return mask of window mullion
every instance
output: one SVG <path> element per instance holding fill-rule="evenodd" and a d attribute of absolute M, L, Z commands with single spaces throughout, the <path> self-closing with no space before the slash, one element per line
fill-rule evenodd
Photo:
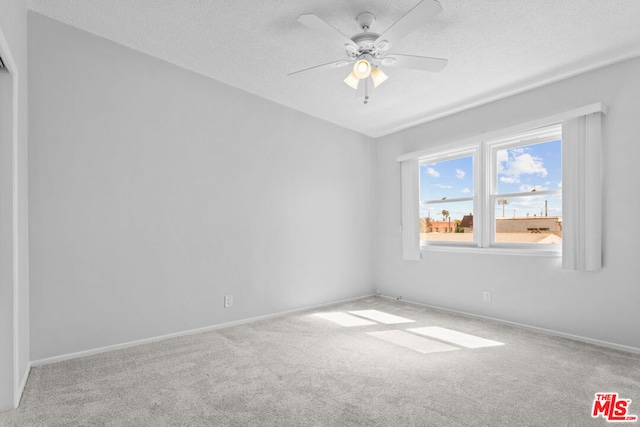
<path fill-rule="evenodd" d="M 494 172 L 496 167 L 496 163 L 494 159 L 494 148 L 485 142 L 482 143 L 483 151 L 483 174 L 485 181 L 483 197 L 484 202 L 483 211 L 483 216 L 484 220 L 483 225 L 483 247 L 487 248 L 491 246 L 493 240 L 494 228 L 493 214 L 491 209 L 493 201 L 491 197 L 493 194 L 496 187 Z"/>
<path fill-rule="evenodd" d="M 488 181 L 489 177 L 487 172 L 488 168 L 487 157 L 487 147 L 485 143 L 481 142 L 478 147 L 478 162 L 476 183 L 477 189 L 476 195 L 477 211 L 477 221 L 478 227 L 474 227 L 474 232 L 477 232 L 477 237 L 476 242 L 479 247 L 487 247 L 487 237 L 489 236 L 487 226 L 488 225 L 487 220 L 487 192 L 489 183 Z"/>

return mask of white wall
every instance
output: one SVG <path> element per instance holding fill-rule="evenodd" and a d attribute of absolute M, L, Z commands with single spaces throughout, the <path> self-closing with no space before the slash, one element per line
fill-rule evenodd
<path fill-rule="evenodd" d="M 369 139 L 33 13 L 29 15 L 30 107 L 30 198 L 32 307 L 32 360 L 36 360 L 344 299 L 372 293 L 372 271 L 373 141 Z M 224 294 L 234 294 L 235 307 L 223 309 Z"/>
<path fill-rule="evenodd" d="M 640 267 L 640 229 L 636 225 L 640 202 L 635 190 L 640 180 L 640 155 L 640 58 L 595 71 L 416 127 L 376 140 L 376 193 L 375 274 L 376 286 L 383 293 L 422 303 L 552 330 L 563 333 L 640 349 L 640 312 L 638 308 Z M 604 226 L 603 247 L 604 269 L 597 273 L 581 273 L 562 270 L 559 258 L 539 258 L 519 256 L 427 252 L 420 262 L 403 261 L 401 257 L 401 234 L 397 231 L 401 221 L 400 200 L 400 166 L 395 160 L 398 155 L 440 144 L 459 140 L 599 101 L 603 102 L 611 109 L 604 123 Z M 493 303 L 483 303 L 481 299 L 483 289 L 493 291 Z"/>
<path fill-rule="evenodd" d="M 29 367 L 29 276 L 28 253 L 27 166 L 27 20 L 26 3 L 22 0 L 8 0 L 0 3 L 0 53 L 10 70 L 10 74 L 5 71 L 0 79 L 0 246 L 0 412 L 17 406 Z"/>

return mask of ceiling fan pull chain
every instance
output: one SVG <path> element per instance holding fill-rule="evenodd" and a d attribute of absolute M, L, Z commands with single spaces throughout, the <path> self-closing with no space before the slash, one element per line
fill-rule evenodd
<path fill-rule="evenodd" d="M 369 80 L 367 77 L 364 82 L 365 84 L 365 88 L 364 86 L 365 91 L 364 104 L 368 104 L 369 94 Z"/>

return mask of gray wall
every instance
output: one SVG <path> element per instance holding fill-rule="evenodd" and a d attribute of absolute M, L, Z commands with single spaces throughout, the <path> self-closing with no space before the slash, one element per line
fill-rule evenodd
<path fill-rule="evenodd" d="M 0 411 L 16 407 L 29 367 L 29 297 L 27 163 L 27 21 L 26 3 L 22 0 L 7 0 L 0 3 L 0 27 L 8 45 L 4 46 L 11 54 L 15 63 L 10 75 L 4 70 L 0 85 L 0 179 Z M 13 105 L 13 94 L 17 95 L 17 105 Z M 17 124 L 14 135 L 13 122 Z M 0 54 L 7 55 L 0 48 Z M 8 66 L 8 57 L 4 57 Z M 13 89 L 17 81 L 17 90 Z"/>
<path fill-rule="evenodd" d="M 640 229 L 636 225 L 640 202 L 635 190 L 640 180 L 638 162 L 640 155 L 640 59 L 635 59 L 575 77 L 379 139 L 376 146 L 376 176 L 375 273 L 376 285 L 383 293 L 418 302 L 524 324 L 620 345 L 640 348 L 640 312 L 638 308 L 640 267 Z M 419 262 L 403 261 L 401 255 L 401 238 L 398 227 L 401 222 L 400 199 L 400 166 L 395 160 L 398 155 L 440 144 L 459 140 L 600 101 L 611 109 L 604 122 L 604 212 L 603 245 L 604 268 L 598 273 L 581 273 L 562 270 L 559 258 L 428 252 Z M 492 290 L 493 302 L 488 304 L 482 302 L 482 290 Z"/>
<path fill-rule="evenodd" d="M 30 197 L 32 305 L 32 361 L 146 338 L 365 295 L 372 293 L 373 140 L 369 139 L 33 13 L 29 17 L 30 105 Z M 223 295 L 234 294 L 235 306 L 223 309 Z"/>

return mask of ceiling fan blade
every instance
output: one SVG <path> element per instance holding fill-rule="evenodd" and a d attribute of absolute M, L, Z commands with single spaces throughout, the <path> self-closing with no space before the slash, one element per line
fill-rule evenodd
<path fill-rule="evenodd" d="M 329 24 L 314 14 L 304 14 L 298 17 L 297 21 L 311 29 L 321 34 L 333 42 L 340 43 L 341 46 L 348 45 L 358 48 L 357 44 L 352 41 L 351 39 Z"/>
<path fill-rule="evenodd" d="M 445 68 L 448 63 L 448 59 L 399 54 L 389 54 L 381 59 L 381 65 L 391 67 L 401 67 L 433 72 L 438 72 Z"/>
<path fill-rule="evenodd" d="M 344 60 L 341 60 L 328 63 L 315 66 L 294 72 L 287 74 L 287 76 L 292 77 L 297 77 L 304 73 L 308 72 L 324 70 L 331 69 L 339 68 L 347 65 L 351 62 Z"/>
<path fill-rule="evenodd" d="M 423 0 L 410 10 L 376 39 L 375 44 L 376 45 L 383 41 L 387 41 L 390 45 L 397 42 L 404 37 L 415 30 L 427 21 L 435 16 L 443 10 L 439 2 L 435 0 Z"/>

